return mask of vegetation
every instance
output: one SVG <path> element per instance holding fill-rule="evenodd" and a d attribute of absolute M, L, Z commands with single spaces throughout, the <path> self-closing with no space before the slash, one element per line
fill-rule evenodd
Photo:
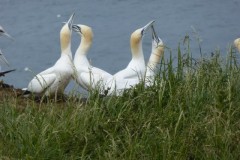
<path fill-rule="evenodd" d="M 179 45 L 178 53 L 172 53 L 170 49 L 166 49 L 165 56 L 162 60 L 154 86 L 146 88 L 141 84 L 130 90 L 126 90 L 122 97 L 109 97 L 101 98 L 94 92 L 89 94 L 89 98 L 84 102 L 72 96 L 65 102 L 55 102 L 51 100 L 39 103 L 29 99 L 23 101 L 21 97 L 13 96 L 4 98 L 0 103 L 0 159 L 7 159 L 240 159 L 240 70 L 237 61 L 237 53 L 231 47 L 227 56 L 224 60 L 218 50 L 212 53 L 210 57 L 201 56 L 198 60 L 192 59 L 188 36 L 184 45 Z"/>

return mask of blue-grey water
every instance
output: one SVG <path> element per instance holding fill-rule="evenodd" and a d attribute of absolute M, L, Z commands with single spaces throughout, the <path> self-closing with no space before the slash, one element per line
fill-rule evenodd
<path fill-rule="evenodd" d="M 176 54 L 178 43 L 182 41 L 185 35 L 189 34 L 192 40 L 192 48 L 194 56 L 198 56 L 199 53 L 196 39 L 194 37 L 192 26 L 196 29 L 202 40 L 202 50 L 205 55 L 218 48 L 224 54 L 226 54 L 228 47 L 236 37 L 240 37 L 240 0 L 166 0 L 151 0 L 147 1 L 141 0 L 51 0 L 0 0 L 0 23 L 5 29 L 16 40 L 12 41 L 2 37 L 0 39 L 0 47 L 11 65 L 10 67 L 5 66 L 3 69 L 17 68 L 16 72 L 8 74 L 3 80 L 8 83 L 20 88 L 26 87 L 28 83 L 33 77 L 33 73 L 25 71 L 25 67 L 31 69 L 34 73 L 38 73 L 43 70 L 53 65 L 60 55 L 59 32 L 62 26 L 62 22 L 66 21 L 73 12 L 76 12 L 74 22 L 84 24 L 91 26 L 94 32 L 94 40 L 93 45 L 88 56 L 93 65 L 101 68 L 113 74 L 126 66 L 130 60 L 131 56 L 129 45 L 129 41 L 130 35 L 134 30 L 143 26 L 151 20 L 156 20 L 155 24 L 155 28 L 158 34 L 167 46 L 173 50 L 173 54 Z M 145 58 L 148 59 L 151 46 L 150 34 L 144 38 L 143 43 Z M 79 42 L 79 38 L 75 33 L 72 42 L 72 50 L 74 54 Z"/>

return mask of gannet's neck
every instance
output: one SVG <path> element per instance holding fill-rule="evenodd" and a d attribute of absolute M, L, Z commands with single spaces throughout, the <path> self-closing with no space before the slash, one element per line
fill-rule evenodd
<path fill-rule="evenodd" d="M 80 44 L 77 50 L 76 51 L 74 59 L 74 64 L 78 66 L 84 65 L 85 66 L 90 66 L 90 64 L 87 58 L 87 54 L 89 50 L 90 49 L 92 44 L 93 34 L 91 28 L 87 26 L 83 25 L 79 25 L 79 26 L 81 29 L 81 31 L 79 32 L 77 32 L 81 38 Z"/>
<path fill-rule="evenodd" d="M 81 70 L 84 68 L 81 66 L 88 67 L 90 66 L 90 64 L 85 54 L 75 54 L 73 64 L 74 62 L 75 67 L 78 69 L 79 68 Z"/>
<path fill-rule="evenodd" d="M 81 38 L 80 44 L 77 50 L 77 54 L 82 54 L 86 55 L 91 47 L 93 38 L 93 33 L 91 27 L 84 25 L 80 25 L 79 23 L 78 28 L 76 28 L 77 33 L 78 33 Z"/>
<path fill-rule="evenodd" d="M 155 67 L 159 64 L 160 60 L 164 53 L 164 48 L 163 44 L 161 44 L 157 46 L 153 46 L 152 50 L 147 66 L 151 68 L 152 69 L 157 68 Z"/>
<path fill-rule="evenodd" d="M 132 58 L 135 59 L 144 58 L 143 54 L 142 45 L 142 36 L 140 30 L 136 30 L 136 31 L 132 33 L 130 40 L 131 50 L 132 54 Z"/>
<path fill-rule="evenodd" d="M 91 46 L 92 42 L 87 39 L 86 38 L 82 36 L 81 39 L 80 44 L 77 50 L 76 51 L 74 58 L 74 64 L 79 67 L 80 66 L 85 65 L 83 66 L 89 67 L 90 65 L 89 60 L 88 62 L 87 56 L 86 56 Z"/>
<path fill-rule="evenodd" d="M 86 66 L 90 66 L 90 64 L 87 58 L 87 56 L 86 56 L 91 46 L 92 42 L 82 36 L 81 39 L 80 45 L 79 46 L 77 50 L 76 51 L 74 58 L 74 64 L 77 66 L 85 65 Z"/>
<path fill-rule="evenodd" d="M 235 40 L 234 39 L 234 44 L 238 51 L 240 52 L 240 38 L 239 38 Z"/>
<path fill-rule="evenodd" d="M 79 54 L 87 55 L 88 52 L 91 47 L 92 43 L 92 40 L 83 36 L 81 36 L 81 41 L 76 53 Z"/>
<path fill-rule="evenodd" d="M 71 54 L 71 31 L 69 30 L 67 25 L 64 25 L 61 30 L 60 33 L 60 38 L 61 50 L 62 54 Z"/>

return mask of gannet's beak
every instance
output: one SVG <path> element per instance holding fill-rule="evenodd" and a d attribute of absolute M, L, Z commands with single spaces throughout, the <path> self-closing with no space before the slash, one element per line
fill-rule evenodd
<path fill-rule="evenodd" d="M 4 32 L 3 35 L 12 40 L 13 40 L 15 39 L 6 32 Z"/>
<path fill-rule="evenodd" d="M 12 40 L 15 40 L 11 37 L 13 36 L 11 36 L 4 30 L 2 26 L 0 26 L 0 36 L 4 36 Z"/>
<path fill-rule="evenodd" d="M 70 30 L 72 30 L 73 18 L 75 14 L 76 13 L 73 13 L 67 22 L 69 29 Z"/>
<path fill-rule="evenodd" d="M 6 64 L 8 66 L 10 66 L 8 62 L 4 56 L 1 50 L 0 51 L 0 60 Z"/>
<path fill-rule="evenodd" d="M 155 21 L 153 21 L 155 20 L 151 21 L 146 25 L 142 28 L 141 34 L 144 35 L 148 29 Z"/>
<path fill-rule="evenodd" d="M 155 26 L 151 25 L 152 33 L 152 40 L 156 42 L 158 45 L 161 41 L 161 39 L 160 39 L 155 31 L 154 27 Z"/>
<path fill-rule="evenodd" d="M 82 28 L 78 25 L 74 24 L 73 23 L 72 28 L 74 32 L 78 32 L 78 33 L 82 34 L 81 29 Z"/>

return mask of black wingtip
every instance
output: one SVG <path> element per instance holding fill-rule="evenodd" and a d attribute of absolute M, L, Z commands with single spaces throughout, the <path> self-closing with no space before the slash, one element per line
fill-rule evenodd
<path fill-rule="evenodd" d="M 28 95 L 32 93 L 33 92 L 31 92 L 27 90 L 25 90 L 23 94 L 24 95 Z"/>
<path fill-rule="evenodd" d="M 3 76 L 5 76 L 5 74 L 15 71 L 17 69 L 11 69 L 13 70 L 9 70 L 1 72 L 0 73 L 0 77 Z"/>

